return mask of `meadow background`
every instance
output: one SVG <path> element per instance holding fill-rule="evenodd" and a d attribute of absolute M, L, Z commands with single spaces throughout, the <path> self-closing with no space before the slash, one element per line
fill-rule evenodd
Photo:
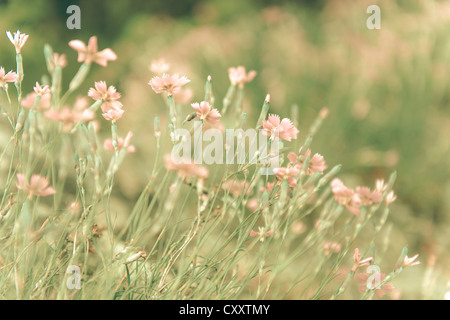
<path fill-rule="evenodd" d="M 148 68 L 153 59 L 164 58 L 175 72 L 188 76 L 195 102 L 203 98 L 205 78 L 212 75 L 215 95 L 224 97 L 229 84 L 227 68 L 240 65 L 259 73 L 254 81 L 246 85 L 244 108 L 252 122 L 256 122 L 265 94 L 271 94 L 271 111 L 286 117 L 292 116 L 292 105 L 298 105 L 298 125 L 301 142 L 306 136 L 308 127 L 322 107 L 329 107 L 330 115 L 314 139 L 313 152 L 320 152 L 329 164 L 343 164 L 340 178 L 350 185 L 371 185 L 376 178 L 386 178 L 395 170 L 398 175 L 394 189 L 398 198 L 392 205 L 388 223 L 392 228 L 389 247 L 397 253 L 407 244 L 411 253 L 419 253 L 422 264 L 406 272 L 393 283 L 402 290 L 402 298 L 441 298 L 450 277 L 450 139 L 450 40 L 450 5 L 449 1 L 415 0 L 270 1 L 258 0 L 241 1 L 197 0 L 140 1 L 128 0 L 114 1 L 0 0 L 0 62 L 8 71 L 15 68 L 14 51 L 4 32 L 19 30 L 31 35 L 23 51 L 25 72 L 24 90 L 27 94 L 46 71 L 42 49 L 44 44 L 49 43 L 56 52 L 67 54 L 68 66 L 64 69 L 63 86 L 67 86 L 73 74 L 78 70 L 77 53 L 66 44 L 71 40 L 79 39 L 85 42 L 93 35 L 98 35 L 99 48 L 112 48 L 120 57 L 105 69 L 95 64 L 79 92 L 87 92 L 95 81 L 104 80 L 113 85 L 122 93 L 122 101 L 127 111 L 120 123 L 120 135 L 125 136 L 127 127 L 137 133 L 133 139 L 137 152 L 126 158 L 121 169 L 117 174 L 112 203 L 125 211 L 130 210 L 150 177 L 154 159 L 153 117 L 159 115 L 163 128 L 167 121 L 164 103 L 147 84 L 152 76 Z M 66 25 L 68 4 L 79 4 L 82 15 L 81 30 L 67 30 Z M 381 7 L 381 30 L 366 29 L 367 7 L 374 3 Z M 10 134 L 3 118 L 0 128 L 0 143 L 7 141 Z M 104 139 L 110 136 L 109 127 L 103 123 L 100 134 Z M 426 292 L 431 282 L 436 287 L 436 291 Z"/>

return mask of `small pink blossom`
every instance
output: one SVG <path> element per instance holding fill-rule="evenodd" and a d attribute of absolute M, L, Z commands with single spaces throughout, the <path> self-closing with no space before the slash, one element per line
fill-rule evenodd
<path fill-rule="evenodd" d="M 50 89 L 48 85 L 41 86 L 37 81 L 35 87 L 33 87 L 34 90 L 37 95 L 37 96 L 41 96 L 41 97 L 46 94 L 50 94 Z"/>
<path fill-rule="evenodd" d="M 371 191 L 370 188 L 366 187 L 356 187 L 356 192 L 360 201 L 360 205 L 363 206 L 368 206 L 381 201 L 382 199 L 382 194 L 379 192 L 375 190 L 376 191 Z"/>
<path fill-rule="evenodd" d="M 195 103 L 191 104 L 192 108 L 197 112 L 197 118 L 203 120 L 201 121 L 207 122 L 215 126 L 221 117 L 221 115 L 217 109 L 212 109 L 211 105 L 206 101 L 202 101 L 199 105 L 199 103 Z"/>
<path fill-rule="evenodd" d="M 23 107 L 28 109 L 32 108 L 36 99 L 38 95 L 37 96 L 36 92 L 32 92 L 27 95 L 23 98 L 21 102 Z M 52 94 L 48 93 L 41 96 L 41 99 L 37 108 L 38 111 L 43 110 L 49 109 L 51 105 L 51 95 Z"/>
<path fill-rule="evenodd" d="M 402 264 L 403 268 L 404 267 L 414 266 L 420 264 L 420 261 L 415 261 L 418 257 L 419 256 L 417 253 L 416 255 L 410 258 L 407 257 L 409 256 L 405 256 L 404 260 Z"/>
<path fill-rule="evenodd" d="M 354 272 L 359 268 L 365 266 L 369 266 L 371 261 L 373 260 L 373 257 L 369 257 L 365 259 L 361 260 L 362 257 L 360 253 L 358 248 L 355 248 L 353 259 L 354 264 L 352 268 L 353 273 Z"/>
<path fill-rule="evenodd" d="M 254 237 L 258 236 L 261 238 L 259 239 L 262 243 L 265 239 L 265 238 L 270 236 L 275 232 L 272 230 L 270 230 L 266 232 L 264 232 L 264 228 L 263 227 L 259 227 L 258 230 L 258 232 L 251 230 L 250 235 L 250 237 Z"/>
<path fill-rule="evenodd" d="M 342 246 L 341 244 L 334 241 L 330 241 L 323 244 L 323 247 L 325 251 L 325 255 L 327 255 L 331 253 L 339 253 L 341 250 Z"/>
<path fill-rule="evenodd" d="M 11 42 L 15 46 L 16 52 L 18 55 L 20 53 L 22 48 L 26 42 L 29 36 L 29 35 L 22 33 L 18 30 L 14 33 L 14 35 L 13 37 L 10 31 L 7 31 L 6 33 L 8 37 Z"/>
<path fill-rule="evenodd" d="M 386 206 L 388 206 L 397 199 L 397 197 L 394 192 L 394 191 L 391 190 L 387 195 L 385 199 Z"/>
<path fill-rule="evenodd" d="M 162 77 L 156 76 L 151 79 L 149 83 L 148 83 L 157 94 L 164 92 L 167 92 L 168 95 L 171 96 L 178 92 L 182 86 L 183 86 L 191 81 L 185 76 L 180 77 L 179 74 L 169 75 L 164 73 Z"/>
<path fill-rule="evenodd" d="M 222 185 L 222 189 L 234 196 L 238 197 L 242 195 L 251 195 L 253 192 L 253 190 L 249 188 L 250 184 L 248 181 L 244 180 L 237 180 L 229 179 L 223 184 Z"/>
<path fill-rule="evenodd" d="M 206 179 L 209 173 L 208 169 L 206 167 L 199 165 L 193 163 L 191 159 L 180 159 L 176 162 L 174 162 L 170 154 L 169 154 L 164 157 L 165 164 L 167 169 L 171 171 L 177 171 L 179 176 L 183 178 L 192 177 L 197 177 L 201 179 Z"/>
<path fill-rule="evenodd" d="M 291 229 L 292 233 L 298 235 L 302 234 L 306 231 L 307 227 L 302 221 L 298 221 L 294 223 L 293 223 L 291 227 Z"/>
<path fill-rule="evenodd" d="M 323 156 L 317 153 L 310 158 L 306 172 L 307 175 L 311 176 L 316 173 L 319 172 L 323 173 L 323 172 L 327 167 L 326 163 Z M 287 156 L 290 162 L 294 165 L 300 170 L 303 166 L 304 160 L 299 160 L 298 157 L 295 153 L 291 152 Z M 311 155 L 311 151 L 309 148 L 305 153 L 304 157 L 310 156 Z M 301 150 L 301 148 L 300 147 L 299 154 Z"/>
<path fill-rule="evenodd" d="M 269 195 L 272 192 L 273 188 L 279 185 L 280 183 L 280 181 L 275 181 L 277 182 L 269 182 L 264 186 L 261 187 L 260 190 L 262 192 L 266 191 Z"/>
<path fill-rule="evenodd" d="M 356 193 L 351 189 L 345 186 L 341 180 L 337 178 L 332 180 L 330 185 L 336 201 L 340 204 L 345 206 L 349 211 L 356 215 L 359 215 L 360 211 L 359 207 L 361 206 L 361 202 L 357 193 Z"/>
<path fill-rule="evenodd" d="M 80 122 L 84 122 L 91 121 L 95 119 L 95 112 L 88 109 L 88 103 L 86 97 L 78 97 L 75 103 L 73 108 L 66 106 L 58 110 L 54 109 L 50 110 L 45 113 L 45 117 L 53 121 L 63 123 L 63 128 L 61 129 L 65 132 L 68 132 L 72 129 L 74 125 Z"/>
<path fill-rule="evenodd" d="M 17 176 L 17 188 L 23 191 L 28 194 L 28 199 L 32 200 L 33 196 L 40 196 L 45 197 L 56 193 L 55 189 L 49 186 L 49 180 L 45 177 L 36 174 L 31 176 L 30 182 L 26 181 L 24 174 L 19 173 Z"/>
<path fill-rule="evenodd" d="M 110 121 L 115 122 L 120 119 L 123 115 L 124 114 L 124 110 L 122 109 L 117 109 L 119 110 L 114 109 L 110 109 L 106 112 L 102 113 L 102 115 L 106 120 Z"/>
<path fill-rule="evenodd" d="M 134 134 L 130 131 L 129 131 L 125 139 L 119 137 L 118 140 L 118 150 L 119 152 L 122 148 L 126 148 L 126 152 L 129 153 L 133 153 L 136 151 L 135 146 L 129 144 L 133 135 Z M 112 139 L 106 139 L 104 142 L 104 149 L 111 152 L 115 152 L 116 151 L 113 145 Z"/>
<path fill-rule="evenodd" d="M 387 185 L 386 187 L 384 180 L 382 179 L 377 179 L 375 182 L 375 190 L 381 193 L 386 190 Z"/>
<path fill-rule="evenodd" d="M 98 52 L 97 37 L 93 35 L 89 40 L 87 47 L 85 43 L 79 40 L 73 40 L 68 43 L 70 47 L 78 52 L 78 62 L 83 62 L 89 65 L 94 62 L 104 67 L 108 66 L 107 65 L 108 61 L 113 61 L 117 59 L 117 55 L 110 49 L 108 48 Z"/>
<path fill-rule="evenodd" d="M 297 182 L 296 178 L 299 172 L 299 169 L 295 167 L 290 167 L 292 168 L 277 168 L 273 169 L 273 171 L 278 179 L 281 180 L 287 180 L 290 187 L 295 187 L 297 186 Z"/>
<path fill-rule="evenodd" d="M 192 100 L 194 96 L 194 92 L 190 89 L 185 89 L 181 88 L 178 92 L 174 93 L 173 97 L 176 104 L 187 104 Z"/>
<path fill-rule="evenodd" d="M 256 211 L 258 209 L 259 205 L 259 203 L 257 199 L 256 198 L 252 198 L 248 200 L 246 204 L 247 208 L 252 212 Z"/>
<path fill-rule="evenodd" d="M 271 114 L 268 116 L 268 120 L 264 120 L 263 125 L 263 134 L 270 137 L 275 140 L 279 139 L 283 140 L 290 141 L 297 138 L 299 131 L 294 125 L 290 119 L 285 118 L 280 121 L 280 117 L 277 115 Z"/>
<path fill-rule="evenodd" d="M 53 71 L 56 67 L 60 67 L 63 68 L 67 66 L 67 61 L 66 56 L 67 55 L 63 54 L 54 53 L 52 58 L 50 62 L 50 66 Z"/>
<path fill-rule="evenodd" d="M 102 111 L 106 113 L 110 110 L 114 110 L 118 111 L 123 107 L 122 103 L 118 100 L 122 96 L 117 92 L 115 87 L 111 85 L 112 86 L 107 86 L 106 82 L 102 81 L 98 81 L 100 82 L 95 82 L 95 88 L 90 88 L 88 92 L 88 96 L 95 100 L 103 100 L 103 103 L 101 107 Z"/>
<path fill-rule="evenodd" d="M 15 82 L 18 76 L 15 72 L 11 71 L 10 71 L 7 73 L 6 73 L 4 68 L 2 67 L 0 67 L 0 87 L 4 87 L 8 82 Z"/>
<path fill-rule="evenodd" d="M 230 81 L 233 86 L 238 85 L 240 89 L 244 88 L 245 83 L 251 82 L 255 77 L 257 74 L 257 72 L 253 70 L 248 72 L 248 75 L 244 66 L 239 66 L 235 68 L 233 67 L 232 67 L 228 69 L 229 77 Z"/>
<path fill-rule="evenodd" d="M 160 75 L 161 75 L 165 73 L 170 69 L 170 65 L 163 59 L 154 59 L 153 61 L 152 59 L 150 66 L 149 65 L 149 70 L 155 74 Z"/>

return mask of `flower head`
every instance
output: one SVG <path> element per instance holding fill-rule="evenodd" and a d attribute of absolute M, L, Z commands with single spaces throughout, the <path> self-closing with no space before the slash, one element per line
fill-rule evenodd
<path fill-rule="evenodd" d="M 371 191 L 370 188 L 366 187 L 356 187 L 356 192 L 358 195 L 360 201 L 360 205 L 363 206 L 368 206 L 374 204 L 372 203 L 377 203 L 381 201 L 382 199 L 382 195 L 379 191 L 373 190 L 375 191 Z"/>
<path fill-rule="evenodd" d="M 360 200 L 358 194 L 351 189 L 345 186 L 341 180 L 337 178 L 332 180 L 330 185 L 336 201 L 340 204 L 345 206 L 349 211 L 356 215 L 359 215 L 360 209 L 359 210 L 360 204 Z"/>
<path fill-rule="evenodd" d="M 330 241 L 323 244 L 324 252 L 325 250 L 325 255 L 327 255 L 331 253 L 338 253 L 341 251 L 342 247 L 343 246 L 339 243 L 334 241 Z"/>
<path fill-rule="evenodd" d="M 268 116 L 268 120 L 264 120 L 263 125 L 263 134 L 270 137 L 275 140 L 279 139 L 283 140 L 290 141 L 297 138 L 299 131 L 294 125 L 290 119 L 285 118 L 280 121 L 280 117 L 277 115 L 271 114 Z"/>
<path fill-rule="evenodd" d="M 275 232 L 272 230 L 270 230 L 266 232 L 264 232 L 264 228 L 263 227 L 259 227 L 258 230 L 258 232 L 251 230 L 250 234 L 250 238 L 251 237 L 259 236 L 261 238 L 259 239 L 262 243 L 265 239 L 265 238 L 270 236 Z"/>
<path fill-rule="evenodd" d="M 385 199 L 386 206 L 388 206 L 397 199 L 397 197 L 394 192 L 394 191 L 391 190 L 387 195 Z"/>
<path fill-rule="evenodd" d="M 18 76 L 15 72 L 11 71 L 10 71 L 7 73 L 6 73 L 4 68 L 2 67 L 0 67 L 0 87 L 4 87 L 8 82 L 15 82 Z"/>
<path fill-rule="evenodd" d="M 6 33 L 9 39 L 13 44 L 15 46 L 16 52 L 18 55 L 20 53 L 22 48 L 26 42 L 29 36 L 29 35 L 22 33 L 18 30 L 14 34 L 14 36 L 13 37 L 10 31 L 7 31 Z"/>
<path fill-rule="evenodd" d="M 233 86 L 237 85 L 242 89 L 246 83 L 250 82 L 254 79 L 257 74 L 257 72 L 253 70 L 247 73 L 245 68 L 246 67 L 242 66 L 235 67 L 237 68 L 232 67 L 228 69 L 229 77 L 230 81 Z"/>
<path fill-rule="evenodd" d="M 223 184 L 222 185 L 222 189 L 234 196 L 238 197 L 244 194 L 245 195 L 251 195 L 253 192 L 253 190 L 249 188 L 250 184 L 248 181 L 244 180 L 239 180 L 229 179 Z"/>
<path fill-rule="evenodd" d="M 290 167 L 292 168 L 277 168 L 273 169 L 273 171 L 278 179 L 281 180 L 287 180 L 290 187 L 295 187 L 297 186 L 297 182 L 296 177 L 299 173 L 299 169 L 295 167 Z"/>
<path fill-rule="evenodd" d="M 45 177 L 36 174 L 31 176 L 31 178 L 29 182 L 25 180 L 25 175 L 18 173 L 17 176 L 17 188 L 27 193 L 30 200 L 35 196 L 40 196 L 45 197 L 56 193 L 55 189 L 49 186 L 49 180 Z"/>
<path fill-rule="evenodd" d="M 118 151 L 119 151 L 124 148 L 126 148 L 126 152 L 129 153 L 134 153 L 136 150 L 135 146 L 131 145 L 130 142 L 133 135 L 134 134 L 130 131 L 129 131 L 125 139 L 119 137 L 118 140 Z M 108 139 L 104 141 L 104 149 L 108 151 L 115 152 L 115 149 L 113 145 L 112 139 Z"/>
<path fill-rule="evenodd" d="M 108 61 L 113 61 L 117 59 L 117 55 L 109 48 L 103 50 L 99 52 L 97 44 L 97 36 L 92 36 L 89 40 L 87 47 L 85 43 L 79 40 L 73 40 L 68 43 L 70 47 L 78 52 L 78 62 L 83 62 L 89 65 L 93 62 L 105 67 L 107 66 Z"/>
<path fill-rule="evenodd" d="M 124 110 L 122 109 L 110 109 L 108 110 L 101 115 L 107 120 L 110 121 L 115 122 L 120 119 L 123 115 L 124 114 Z"/>
<path fill-rule="evenodd" d="M 167 63 L 166 63 L 164 59 L 154 59 L 153 61 L 152 59 L 150 66 L 149 65 L 149 70 L 155 74 L 160 75 L 164 74 L 165 73 L 170 69 L 170 65 Z"/>
<path fill-rule="evenodd" d="M 191 104 L 192 108 L 197 112 L 197 118 L 202 120 L 213 125 L 217 124 L 217 123 L 221 117 L 221 115 L 217 109 L 212 109 L 211 105 L 206 101 L 203 101 L 199 103 L 195 103 Z"/>
<path fill-rule="evenodd" d="M 369 257 L 365 259 L 361 260 L 362 257 L 360 253 L 358 248 L 355 248 L 353 259 L 354 264 L 352 268 L 352 271 L 355 272 L 359 267 L 368 266 L 369 266 L 371 260 L 372 262 L 373 258 L 374 257 Z"/>
<path fill-rule="evenodd" d="M 52 59 L 49 62 L 50 70 L 53 71 L 56 67 L 60 67 L 63 68 L 67 66 L 67 62 L 66 55 L 64 54 L 53 53 Z"/>
<path fill-rule="evenodd" d="M 310 158 L 307 169 L 306 170 L 306 174 L 310 176 L 318 172 L 324 173 L 323 172 L 327 167 L 326 163 L 323 156 L 317 153 Z M 291 152 L 287 156 L 290 162 L 294 165 L 299 169 L 303 168 L 304 159 L 303 161 L 304 158 L 302 160 L 298 159 L 298 157 L 295 153 Z M 305 153 L 304 157 L 311 156 L 311 151 L 309 148 Z M 299 154 L 301 150 L 301 148 L 300 147 Z"/>
<path fill-rule="evenodd" d="M 38 96 L 36 92 L 33 92 L 28 94 L 23 98 L 21 102 L 23 107 L 28 109 L 32 108 L 37 97 Z M 38 106 L 37 105 L 37 110 L 45 110 L 50 108 L 51 104 L 51 95 L 50 93 L 46 93 L 41 96 L 41 99 Z"/>
<path fill-rule="evenodd" d="M 164 157 L 165 164 L 167 169 L 171 171 L 177 171 L 179 176 L 183 178 L 192 177 L 196 176 L 201 179 L 206 179 L 209 173 L 207 168 L 203 166 L 194 164 L 190 159 L 180 159 L 176 162 L 174 162 L 170 154 L 169 154 Z"/>
<path fill-rule="evenodd" d="M 41 86 L 37 81 L 35 87 L 33 87 L 34 90 L 37 95 L 37 96 L 41 96 L 41 97 L 46 94 L 50 94 L 50 89 L 48 85 Z"/>
<path fill-rule="evenodd" d="M 73 108 L 66 106 L 58 110 L 54 109 L 45 112 L 45 117 L 53 121 L 63 123 L 63 128 L 61 129 L 65 132 L 68 132 L 72 129 L 74 125 L 80 122 L 85 122 L 90 121 L 95 119 L 95 112 L 88 109 L 88 102 L 86 101 L 87 97 L 78 97 L 75 103 Z"/>
<path fill-rule="evenodd" d="M 151 79 L 149 83 L 153 90 L 158 94 L 163 92 L 167 92 L 171 96 L 179 91 L 182 86 L 190 82 L 190 80 L 185 76 L 180 77 L 179 74 L 169 75 L 164 73 L 162 77 L 156 76 Z"/>
<path fill-rule="evenodd" d="M 410 258 L 407 257 L 409 256 L 405 256 L 404 260 L 402 264 L 403 268 L 404 267 L 414 266 L 420 264 L 420 261 L 415 261 L 418 257 L 419 256 L 417 253 L 416 255 Z"/>
<path fill-rule="evenodd" d="M 190 89 L 185 89 L 181 88 L 178 92 L 174 93 L 173 97 L 176 104 L 187 104 L 192 100 L 194 96 L 194 92 Z"/>
<path fill-rule="evenodd" d="M 102 111 L 106 114 L 110 109 L 118 111 L 123 107 L 122 103 L 118 99 L 122 96 L 116 90 L 116 88 L 112 85 L 108 87 L 104 81 L 95 82 L 95 88 L 90 88 L 88 92 L 88 96 L 95 100 L 103 99 L 103 103 L 101 107 Z"/>

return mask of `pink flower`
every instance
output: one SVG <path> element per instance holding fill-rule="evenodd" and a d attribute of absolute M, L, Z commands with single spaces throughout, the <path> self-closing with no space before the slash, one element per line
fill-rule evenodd
<path fill-rule="evenodd" d="M 280 183 L 280 181 L 275 181 L 277 182 L 269 182 L 265 185 L 267 186 L 262 186 L 260 189 L 261 193 L 262 192 L 266 191 L 269 195 L 272 192 L 273 188 L 279 185 Z"/>
<path fill-rule="evenodd" d="M 2 67 L 0 67 L 0 87 L 4 87 L 8 82 L 15 82 L 18 76 L 17 75 L 15 72 L 9 71 L 9 72 L 5 74 L 5 69 Z"/>
<path fill-rule="evenodd" d="M 397 197 L 394 192 L 394 191 L 391 190 L 387 195 L 385 199 L 386 206 L 388 206 L 397 199 Z"/>
<path fill-rule="evenodd" d="M 251 237 L 259 236 L 260 237 L 260 241 L 263 242 L 267 236 L 268 237 L 270 236 L 275 232 L 272 230 L 270 230 L 266 232 L 264 232 L 264 228 L 263 227 L 259 227 L 258 230 L 260 231 L 256 232 L 252 230 L 251 229 L 250 236 Z"/>
<path fill-rule="evenodd" d="M 45 177 L 36 174 L 31 176 L 30 182 L 25 181 L 25 174 L 17 174 L 17 181 L 18 179 L 17 188 L 27 193 L 28 193 L 28 199 L 32 200 L 33 196 L 40 196 L 45 197 L 56 193 L 55 189 L 49 186 L 49 180 Z"/>
<path fill-rule="evenodd" d="M 257 72 L 253 70 L 251 71 L 247 74 L 244 66 L 239 66 L 235 68 L 232 67 L 228 69 L 229 77 L 230 81 L 233 86 L 238 85 L 240 89 L 244 88 L 245 83 L 251 82 L 255 77 L 257 74 Z"/>
<path fill-rule="evenodd" d="M 41 96 L 41 99 L 38 106 L 37 105 L 37 110 L 45 110 L 50 108 L 51 104 L 51 95 L 52 94 L 48 93 Z M 36 92 L 31 92 L 33 93 L 30 93 L 22 99 L 22 106 L 25 108 L 30 109 L 33 107 L 35 99 L 37 98 L 37 96 Z"/>
<path fill-rule="evenodd" d="M 192 177 L 196 176 L 201 179 L 206 179 L 209 173 L 206 167 L 199 165 L 194 164 L 190 159 L 178 159 L 181 161 L 174 162 L 170 154 L 169 154 L 164 157 L 165 164 L 167 169 L 171 171 L 177 171 L 179 176 L 183 178 Z"/>
<path fill-rule="evenodd" d="M 102 99 L 103 101 L 101 108 L 104 113 L 106 113 L 110 110 L 114 110 L 119 111 L 123 106 L 121 102 L 117 100 L 122 96 L 117 92 L 115 87 L 111 86 L 107 87 L 106 82 L 102 81 L 98 81 L 100 82 L 95 82 L 95 88 L 90 88 L 88 92 L 88 96 L 95 100 L 99 100 Z"/>
<path fill-rule="evenodd" d="M 242 195 L 251 195 L 253 192 L 253 190 L 249 188 L 250 184 L 245 180 L 237 180 L 229 179 L 223 184 L 222 185 L 222 189 L 234 196 L 238 197 Z"/>
<path fill-rule="evenodd" d="M 246 204 L 247 208 L 252 212 L 256 211 L 258 209 L 259 205 L 259 203 L 257 199 L 253 198 L 251 198 L 251 200 L 250 198 Z"/>
<path fill-rule="evenodd" d="M 331 253 L 338 253 L 341 251 L 342 245 L 334 241 L 330 241 L 323 244 L 323 247 L 325 251 L 325 255 L 327 255 Z"/>
<path fill-rule="evenodd" d="M 193 91 L 190 89 L 180 89 L 178 92 L 173 95 L 173 96 L 175 103 L 180 104 L 187 104 L 193 99 L 194 95 Z"/>
<path fill-rule="evenodd" d="M 402 264 L 403 268 L 404 267 L 414 266 L 420 264 L 420 261 L 415 261 L 418 257 L 419 256 L 417 253 L 416 255 L 410 258 L 407 257 L 409 256 L 405 256 L 404 260 Z"/>
<path fill-rule="evenodd" d="M 134 134 L 130 131 L 129 131 L 125 139 L 119 137 L 118 140 L 118 150 L 119 152 L 122 148 L 126 148 L 126 152 L 129 153 L 134 153 L 136 150 L 134 146 L 129 144 L 133 135 Z M 104 149 L 111 152 L 115 152 L 115 150 L 113 144 L 112 139 L 108 139 L 104 141 Z"/>
<path fill-rule="evenodd" d="M 78 97 L 75 103 L 73 108 L 66 106 L 58 110 L 54 109 L 50 110 L 45 113 L 45 117 L 53 121 L 63 123 L 63 132 L 68 132 L 72 129 L 74 125 L 80 122 L 85 122 L 93 120 L 95 117 L 94 111 L 88 109 L 88 104 L 86 97 Z"/>
<path fill-rule="evenodd" d="M 66 67 L 67 65 L 66 55 L 64 54 L 53 53 L 53 58 L 50 62 L 49 60 L 50 64 L 52 70 L 56 68 L 58 66 L 62 68 Z"/>
<path fill-rule="evenodd" d="M 211 105 L 206 101 L 202 101 L 199 105 L 199 103 L 195 103 L 191 104 L 192 108 L 196 111 L 197 111 L 197 118 L 209 123 L 213 125 L 216 125 L 218 121 L 221 117 L 221 115 L 217 109 L 212 109 Z"/>
<path fill-rule="evenodd" d="M 358 194 L 351 189 L 345 186 L 341 180 L 337 178 L 332 180 L 330 185 L 336 201 L 340 204 L 345 206 L 349 211 L 358 216 L 360 211 L 359 209 L 360 205 L 361 205 L 360 200 Z"/>
<path fill-rule="evenodd" d="M 50 94 L 50 89 L 48 85 L 41 86 L 37 81 L 35 87 L 33 87 L 34 90 L 37 95 L 38 96 L 42 96 L 46 94 Z"/>
<path fill-rule="evenodd" d="M 299 169 L 295 167 L 290 167 L 292 168 L 277 168 L 273 169 L 273 171 L 278 179 L 281 180 L 287 180 L 290 187 L 296 187 L 297 185 L 296 177 L 299 173 Z"/>
<path fill-rule="evenodd" d="M 308 166 L 306 170 L 306 174 L 310 176 L 318 172 L 324 173 L 323 172 L 327 167 L 327 166 L 324 159 L 322 155 L 316 153 L 310 159 Z M 295 153 L 291 152 L 287 156 L 290 162 L 294 165 L 300 170 L 303 166 L 304 160 L 299 160 L 297 155 Z M 311 151 L 309 148 L 305 153 L 304 157 L 310 156 L 311 155 Z M 299 154 L 301 150 L 301 148 L 300 147 Z"/>
<path fill-rule="evenodd" d="M 78 40 L 73 40 L 69 42 L 69 46 L 78 52 L 78 62 L 84 62 L 89 65 L 93 62 L 105 67 L 107 66 L 108 61 L 113 61 L 117 59 L 117 55 L 110 49 L 108 48 L 98 52 L 97 40 L 97 36 L 92 36 L 89 40 L 87 47 L 82 41 Z"/>
<path fill-rule="evenodd" d="M 29 35 L 22 33 L 18 30 L 14 34 L 14 38 L 9 30 L 6 33 L 8 37 L 11 42 L 15 46 L 16 52 L 18 55 L 20 53 L 22 48 L 26 42 L 29 36 Z"/>
<path fill-rule="evenodd" d="M 275 140 L 280 139 L 290 141 L 297 138 L 299 131 L 293 124 L 291 120 L 285 117 L 280 123 L 280 117 L 277 115 L 271 114 L 268 116 L 268 120 L 264 120 L 263 125 L 263 134 L 270 137 Z"/>
<path fill-rule="evenodd" d="M 166 73 L 170 68 L 170 64 L 166 63 L 164 59 L 154 59 L 156 60 L 152 60 L 150 66 L 149 65 L 149 70 L 155 74 L 159 75 L 162 74 Z"/>
<path fill-rule="evenodd" d="M 378 191 L 371 191 L 370 188 L 366 187 L 356 187 L 356 192 L 358 195 L 360 201 L 360 205 L 363 206 L 368 206 L 381 201 L 382 199 L 382 194 Z"/>
<path fill-rule="evenodd" d="M 124 112 L 124 110 L 122 109 L 117 109 L 119 110 L 113 109 L 109 109 L 108 111 L 103 113 L 102 115 L 106 120 L 110 121 L 115 122 L 123 116 Z"/>
<path fill-rule="evenodd" d="M 178 73 L 173 75 L 164 74 L 162 77 L 156 76 L 151 79 L 149 83 L 153 90 L 158 94 L 163 92 L 167 92 L 169 96 L 171 96 L 179 91 L 182 86 L 186 84 L 191 81 L 184 76 L 180 77 Z"/>
<path fill-rule="evenodd" d="M 361 258 L 362 258 L 358 248 L 355 248 L 353 259 L 354 264 L 352 268 L 352 271 L 355 272 L 359 267 L 368 266 L 370 265 L 370 261 L 374 260 L 373 259 L 373 257 L 369 257 L 365 259 L 361 260 Z"/>

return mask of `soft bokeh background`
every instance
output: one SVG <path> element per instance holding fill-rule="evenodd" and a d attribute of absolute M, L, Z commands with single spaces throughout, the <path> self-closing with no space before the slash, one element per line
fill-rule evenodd
<path fill-rule="evenodd" d="M 25 92 L 32 91 L 32 86 L 46 71 L 42 49 L 46 42 L 57 52 L 67 54 L 69 64 L 64 70 L 65 87 L 78 68 L 77 55 L 67 44 L 73 38 L 86 42 L 92 34 L 98 36 L 100 49 L 111 47 L 120 58 L 105 68 L 95 65 L 79 93 L 87 92 L 95 81 L 105 80 L 121 91 L 126 112 L 119 129 L 122 136 L 129 129 L 140 133 L 133 141 L 138 151 L 136 156 L 129 157 L 124 165 L 128 168 L 119 174 L 116 192 L 127 202 L 132 203 L 146 182 L 153 162 L 153 151 L 148 146 L 153 143 L 153 116 L 158 115 L 165 124 L 166 110 L 161 97 L 155 94 L 147 84 L 153 74 L 147 69 L 152 59 L 163 58 L 171 64 L 171 71 L 187 75 L 192 81 L 188 86 L 195 91 L 194 102 L 202 99 L 205 78 L 211 74 L 219 110 L 229 83 L 227 67 L 243 65 L 258 72 L 256 79 L 246 86 L 244 109 L 249 115 L 250 121 L 255 121 L 266 94 L 271 93 L 271 111 L 289 118 L 295 103 L 299 108 L 300 142 L 304 139 L 309 125 L 323 106 L 330 108 L 330 115 L 313 143 L 313 152 L 322 153 L 329 165 L 343 164 L 342 179 L 351 187 L 363 184 L 371 185 L 376 178 L 387 178 L 392 171 L 397 170 L 398 178 L 395 188 L 398 198 L 392 206 L 390 218 L 394 231 L 391 239 L 401 246 L 408 245 L 411 253 L 420 252 L 422 265 L 402 276 L 404 289 L 419 290 L 427 264 L 433 264 L 435 256 L 438 281 L 450 278 L 449 262 L 450 228 L 450 95 L 449 86 L 450 64 L 450 3 L 446 1 L 419 0 L 299 1 L 209 1 L 191 0 L 149 1 L 127 0 L 116 1 L 4 0 L 0 2 L 0 64 L 8 70 L 15 68 L 14 51 L 4 32 L 17 29 L 31 35 L 24 50 Z M 68 4 L 79 4 L 82 13 L 81 30 L 68 30 L 66 26 Z M 367 6 L 377 3 L 381 8 L 381 30 L 370 30 L 366 28 Z M 107 137 L 109 128 L 103 128 Z"/>

